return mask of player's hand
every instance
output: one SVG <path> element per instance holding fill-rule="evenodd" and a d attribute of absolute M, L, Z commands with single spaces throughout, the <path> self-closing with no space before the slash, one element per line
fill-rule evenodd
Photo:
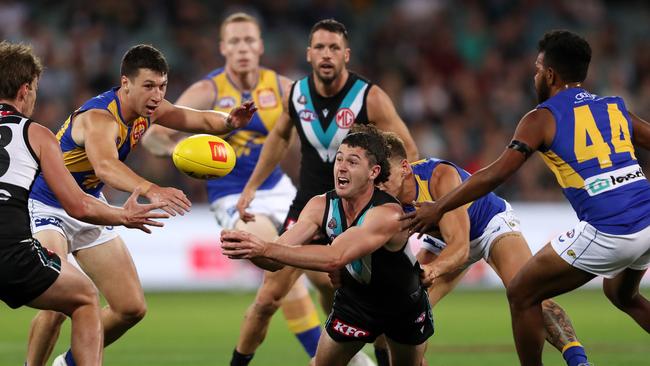
<path fill-rule="evenodd" d="M 246 223 L 255 221 L 254 215 L 246 210 L 254 198 L 256 192 L 245 188 L 241 193 L 236 206 L 239 216 L 242 221 Z"/>
<path fill-rule="evenodd" d="M 231 110 L 229 115 L 226 120 L 226 124 L 229 128 L 233 129 L 237 129 L 246 126 L 250 120 L 257 109 L 253 102 L 254 101 L 247 101 L 236 107 Z"/>
<path fill-rule="evenodd" d="M 222 252 L 223 254 L 231 259 L 250 259 L 258 257 L 264 257 L 268 244 L 267 242 L 250 233 L 239 230 L 224 230 L 221 232 Z"/>
<path fill-rule="evenodd" d="M 408 229 L 410 233 L 419 233 L 418 240 L 424 234 L 438 228 L 438 223 L 442 216 L 442 215 L 436 202 L 414 202 L 413 204 L 416 208 L 416 210 L 412 212 L 403 214 L 399 219 L 405 223 L 402 229 Z"/>
<path fill-rule="evenodd" d="M 155 184 L 153 184 L 148 190 L 146 196 L 152 203 L 166 203 L 166 206 L 161 207 L 163 210 L 173 216 L 177 214 L 184 215 L 184 213 L 189 211 L 191 203 L 184 193 L 180 190 L 172 187 L 161 187 Z"/>
<path fill-rule="evenodd" d="M 328 273 L 329 278 L 332 285 L 334 289 L 341 287 L 342 283 L 341 281 L 342 275 L 341 273 L 342 269 L 338 269 L 336 270 Z"/>
<path fill-rule="evenodd" d="M 434 281 L 438 276 L 437 272 L 433 266 L 429 265 L 425 265 L 421 267 L 420 277 L 422 284 L 423 287 L 427 288 L 433 285 Z"/>
<path fill-rule="evenodd" d="M 133 228 L 141 230 L 147 233 L 151 233 L 151 231 L 146 225 L 158 227 L 164 226 L 164 224 L 160 222 L 151 219 L 159 219 L 168 218 L 170 214 L 151 211 L 166 207 L 167 203 L 163 202 L 159 202 L 147 204 L 138 204 L 137 199 L 140 194 L 140 188 L 136 188 L 130 196 L 123 206 L 124 213 L 122 221 L 122 225 L 128 228 Z"/>

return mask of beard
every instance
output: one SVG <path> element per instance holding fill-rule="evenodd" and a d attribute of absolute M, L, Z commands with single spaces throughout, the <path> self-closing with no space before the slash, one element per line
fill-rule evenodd
<path fill-rule="evenodd" d="M 538 87 L 536 84 L 536 91 L 538 103 L 540 104 L 544 102 L 550 98 L 550 87 L 545 83 L 541 83 Z"/>

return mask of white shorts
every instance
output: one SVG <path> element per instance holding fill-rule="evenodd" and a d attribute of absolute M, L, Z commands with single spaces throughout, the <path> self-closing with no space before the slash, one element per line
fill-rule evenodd
<path fill-rule="evenodd" d="M 627 268 L 635 270 L 646 270 L 650 265 L 650 226 L 636 233 L 625 235 L 616 235 L 608 234 L 598 230 L 585 221 L 580 221 L 573 229 L 554 238 L 550 243 L 559 256 L 572 266 L 593 274 L 608 278 L 612 278 Z"/>
<path fill-rule="evenodd" d="M 487 224 L 482 235 L 470 241 L 470 249 L 468 259 L 462 268 L 467 268 L 472 264 L 482 259 L 487 261 L 490 253 L 491 247 L 496 238 L 506 233 L 513 232 L 520 232 L 520 222 L 509 203 L 506 202 L 506 210 L 495 215 Z M 442 250 L 446 247 L 446 244 L 440 239 L 425 235 L 423 238 L 422 248 L 434 254 L 439 255 Z"/>
<path fill-rule="evenodd" d="M 62 234 L 66 239 L 68 243 L 68 253 L 72 253 L 82 249 L 93 247 L 107 242 L 119 236 L 113 226 L 105 226 L 89 224 L 71 217 L 61 208 L 53 207 L 36 200 L 30 199 L 28 203 L 31 220 L 32 233 L 35 234 L 41 231 L 48 230 L 54 230 Z M 106 202 L 102 194 L 99 199 Z"/>
<path fill-rule="evenodd" d="M 288 213 L 290 206 L 296 194 L 296 190 L 288 176 L 284 175 L 273 188 L 266 190 L 257 190 L 255 196 L 247 210 L 254 214 L 264 215 L 270 218 L 275 225 L 279 228 L 283 223 Z M 232 229 L 239 218 L 239 214 L 236 207 L 240 194 L 232 194 L 220 198 L 214 201 L 210 206 L 219 225 L 225 229 Z"/>

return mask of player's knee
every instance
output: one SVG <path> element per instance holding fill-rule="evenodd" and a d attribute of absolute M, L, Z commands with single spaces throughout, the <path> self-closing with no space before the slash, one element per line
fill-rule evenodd
<path fill-rule="evenodd" d="M 145 316 L 147 312 L 147 304 L 143 301 L 138 301 L 118 309 L 114 309 L 117 315 L 121 320 L 123 322 L 127 324 L 135 324 L 142 320 Z"/>
<path fill-rule="evenodd" d="M 615 288 L 604 286 L 604 293 L 611 303 L 619 309 L 624 311 L 629 308 L 633 307 L 638 299 L 639 293 L 637 292 L 632 293 L 628 294 L 627 293 L 623 293 Z"/>
<path fill-rule="evenodd" d="M 507 296 L 511 309 L 515 310 L 525 308 L 529 306 L 532 300 L 528 295 L 524 287 L 520 286 L 517 281 L 514 281 L 507 287 L 506 292 Z"/>
<path fill-rule="evenodd" d="M 279 308 L 281 303 L 281 298 L 275 297 L 258 297 L 253 304 L 252 309 L 251 308 L 253 315 L 259 318 L 269 318 L 274 315 Z"/>

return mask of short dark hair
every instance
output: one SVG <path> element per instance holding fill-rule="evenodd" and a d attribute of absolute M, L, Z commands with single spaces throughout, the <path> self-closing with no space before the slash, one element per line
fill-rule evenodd
<path fill-rule="evenodd" d="M 3 40 L 0 44 L 0 98 L 5 99 L 15 99 L 21 86 L 25 84 L 31 84 L 37 78 L 39 78 L 43 70 L 42 65 L 38 57 L 34 54 L 31 46 L 21 43 L 11 43 Z"/>
<path fill-rule="evenodd" d="M 388 158 L 390 153 L 381 132 L 376 129 L 369 129 L 365 131 L 354 132 L 349 133 L 343 140 L 341 143 L 353 147 L 359 147 L 365 150 L 366 156 L 369 160 L 371 165 L 380 165 L 380 173 L 374 180 L 375 184 L 386 182 L 390 175 L 390 165 Z"/>
<path fill-rule="evenodd" d="M 564 81 L 569 82 L 581 82 L 585 80 L 587 74 L 592 52 L 591 47 L 585 39 L 575 33 L 565 30 L 554 30 L 544 34 L 543 38 L 538 42 L 538 51 L 544 54 L 544 64 L 548 67 L 553 68 Z"/>
<path fill-rule="evenodd" d="M 311 29 L 309 36 L 309 43 L 311 46 L 313 35 L 316 31 L 321 30 L 325 30 L 332 33 L 336 33 L 341 35 L 347 44 L 348 42 L 348 33 L 345 25 L 332 18 L 328 18 L 330 19 L 325 19 L 321 20 L 314 24 L 314 25 Z"/>
<path fill-rule="evenodd" d="M 406 151 L 405 146 L 401 138 L 396 134 L 392 132 L 384 132 L 383 135 L 389 150 L 390 154 L 389 158 L 407 159 L 407 155 Z"/>
<path fill-rule="evenodd" d="M 123 56 L 121 66 L 121 75 L 130 78 L 136 77 L 138 74 L 140 69 L 149 69 L 164 75 L 168 73 L 169 69 L 167 62 L 163 54 L 153 46 L 144 44 L 140 44 L 130 48 Z"/>

